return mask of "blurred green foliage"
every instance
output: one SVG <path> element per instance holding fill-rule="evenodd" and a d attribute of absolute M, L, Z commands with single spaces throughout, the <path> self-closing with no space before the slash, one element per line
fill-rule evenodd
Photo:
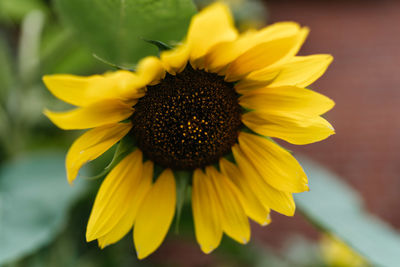
<path fill-rule="evenodd" d="M 4 38 L 0 38 L 0 99 L 3 99 L 6 95 L 7 94 L 6 90 L 11 87 L 12 84 L 14 79 L 14 71 L 10 55 L 10 50 L 9 48 L 3 39 Z"/>
<path fill-rule="evenodd" d="M 361 197 L 349 187 L 341 181 L 342 179 L 307 159 L 299 160 L 309 176 L 309 182 L 312 186 L 312 191 L 304 193 L 296 198 L 296 202 L 302 212 L 316 225 L 324 231 L 332 234 L 345 242 L 361 255 L 363 256 L 375 266 L 396 266 L 399 264 L 400 246 L 400 235 L 392 228 L 371 214 L 368 214 L 363 206 Z"/>
<path fill-rule="evenodd" d="M 88 44 L 94 53 L 107 60 L 115 64 L 131 66 L 141 58 L 148 55 L 156 55 L 158 50 L 154 47 L 143 41 L 143 39 L 154 40 L 158 40 L 167 43 L 174 43 L 182 40 L 186 32 L 191 17 L 196 11 L 194 4 L 190 1 L 184 0 L 174 0 L 154 1 L 142 0 L 132 1 L 110 0 L 103 1 L 89 0 L 55 0 L 56 6 L 59 13 L 66 23 L 77 35 L 84 42 Z"/>
<path fill-rule="evenodd" d="M 39 10 L 43 12 L 48 12 L 48 7 L 44 1 L 38 0 L 0 0 L 0 20 L 4 23 L 18 23 L 24 18 L 26 14 L 33 10 Z"/>
<path fill-rule="evenodd" d="M 84 187 L 82 182 L 76 184 L 73 189 L 66 187 L 64 168 L 64 153 L 48 152 L 47 153 L 33 154 L 24 157 L 2 166 L 0 176 L 0 262 L 7 262 L 14 259 L 22 257 L 35 250 L 39 247 L 50 242 L 60 231 L 65 224 L 69 207 L 80 195 L 83 191 Z"/>

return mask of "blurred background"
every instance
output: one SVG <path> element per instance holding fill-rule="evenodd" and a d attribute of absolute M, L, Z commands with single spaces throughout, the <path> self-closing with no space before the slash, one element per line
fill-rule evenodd
<path fill-rule="evenodd" d="M 397 117 L 400 103 L 400 76 L 396 71 L 400 66 L 400 1 L 289 1 L 266 1 L 269 10 L 269 22 L 293 20 L 310 27 L 311 33 L 302 51 L 303 54 L 322 53 L 331 53 L 335 59 L 325 75 L 311 87 L 335 100 L 336 107 L 326 115 L 335 128 L 337 134 L 322 142 L 306 146 L 291 147 L 292 151 L 300 152 L 310 157 L 328 168 L 340 176 L 361 194 L 368 210 L 391 224 L 395 228 L 400 229 L 400 201 L 398 191 L 400 187 L 400 143 L 397 139 L 400 133 L 400 121 Z M 285 227 L 289 231 L 300 226 L 300 220 L 284 220 Z M 275 234 L 281 231 L 271 231 Z M 280 239 L 278 233 L 276 238 Z"/>
<path fill-rule="evenodd" d="M 100 51 L 74 31 L 73 15 L 69 16 L 67 11 L 80 13 L 62 0 L 0 0 L 0 266 L 328 266 L 367 266 L 376 264 L 358 259 L 357 253 L 375 263 L 385 258 L 399 264 L 382 263 L 382 266 L 400 266 L 400 240 L 395 230 L 400 230 L 400 140 L 400 122 L 398 115 L 400 106 L 400 2 L 395 0 L 372 1 L 308 0 L 227 1 L 232 7 L 239 28 L 260 27 L 278 21 L 296 21 L 312 30 L 300 54 L 330 53 L 336 58 L 325 75 L 310 87 L 333 99 L 337 105 L 326 116 L 336 130 L 336 134 L 322 142 L 305 146 L 283 145 L 298 155 L 310 178 L 311 194 L 318 190 L 320 195 L 298 196 L 299 210 L 293 219 L 274 213 L 271 225 L 264 227 L 252 224 L 252 240 L 248 246 L 241 246 L 224 237 L 222 246 L 210 255 L 203 255 L 194 240 L 190 208 L 186 206 L 178 235 L 172 230 L 164 244 L 148 259 L 137 262 L 130 234 L 117 244 L 100 250 L 94 242 L 86 244 L 84 234 L 91 207 L 101 179 L 90 181 L 83 179 L 72 188 L 66 184 L 63 161 L 66 151 L 79 132 L 68 132 L 57 129 L 41 114 L 44 107 L 62 109 L 68 107 L 49 94 L 41 82 L 41 75 L 56 73 L 70 73 L 82 75 L 101 73 L 112 68 L 93 57 L 92 53 Z M 112 156 L 111 152 L 91 164 L 81 176 L 85 178 L 100 173 Z M 138 53 L 130 57 L 134 60 L 142 54 L 158 52 L 153 47 L 137 47 Z M 339 236 L 353 247 L 350 249 L 327 235 Z M 205 5 L 212 1 L 196 0 L 197 8 Z M 335 195 L 329 195 L 332 188 L 340 188 Z M 134 63 L 129 61 L 112 62 L 126 65 Z M 106 60 L 117 58 L 112 55 L 105 55 Z M 357 213 L 354 218 L 346 212 Z M 377 245 L 384 251 L 377 251 Z M 358 230 L 360 234 L 352 236 Z"/>

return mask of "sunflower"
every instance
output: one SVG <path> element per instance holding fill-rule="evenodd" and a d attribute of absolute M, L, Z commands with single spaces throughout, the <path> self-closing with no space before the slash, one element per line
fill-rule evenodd
<path fill-rule="evenodd" d="M 191 199 L 196 239 L 202 251 L 208 254 L 220 244 L 223 233 L 243 244 L 250 240 L 249 218 L 262 225 L 269 224 L 271 210 L 291 217 L 296 210 L 292 194 L 309 190 L 307 178 L 302 168 L 293 156 L 270 138 L 278 138 L 293 144 L 306 144 L 323 140 L 334 133 L 332 126 L 320 116 L 333 107 L 334 102 L 322 95 L 305 88 L 321 76 L 332 60 L 331 55 L 296 56 L 308 33 L 308 29 L 293 22 L 276 23 L 258 31 L 254 30 L 239 34 L 235 28 L 228 8 L 219 2 L 204 9 L 193 17 L 185 41 L 172 49 L 164 51 L 157 57 L 149 56 L 139 62 L 135 72 L 121 70 L 100 75 L 81 77 L 70 75 L 53 75 L 43 77 L 44 82 L 53 95 L 78 108 L 64 112 L 45 111 L 45 115 L 57 126 L 66 130 L 91 128 L 74 142 L 66 156 L 67 179 L 71 184 L 85 163 L 95 159 L 124 138 L 132 141 L 132 151 L 110 171 L 100 186 L 88 223 L 86 237 L 88 241 L 97 240 L 101 248 L 118 241 L 133 228 L 133 238 L 138 258 L 145 258 L 159 247 L 166 235 L 175 216 L 177 201 L 177 172 L 182 171 L 190 173 Z"/>

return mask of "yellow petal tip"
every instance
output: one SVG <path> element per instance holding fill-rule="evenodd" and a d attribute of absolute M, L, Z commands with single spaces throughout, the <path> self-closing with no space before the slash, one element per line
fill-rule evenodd
<path fill-rule="evenodd" d="M 90 242 L 95 240 L 96 239 L 98 238 L 92 233 L 94 231 L 89 231 L 91 230 L 87 229 L 86 234 L 86 242 Z"/>
<path fill-rule="evenodd" d="M 42 113 L 52 122 L 57 126 L 57 127 L 62 128 L 58 126 L 60 125 L 56 125 L 58 124 L 53 120 L 54 116 L 52 115 L 56 114 L 50 110 L 46 108 L 44 109 L 43 109 Z"/>
<path fill-rule="evenodd" d="M 142 250 L 141 250 L 137 247 L 136 246 L 136 251 L 137 257 L 140 261 L 141 260 L 147 257 L 150 253 L 143 253 Z"/>
<path fill-rule="evenodd" d="M 49 82 L 51 82 L 52 76 L 53 75 L 44 75 L 43 77 L 42 75 L 42 80 L 44 84 L 48 87 Z"/>
<path fill-rule="evenodd" d="M 266 226 L 270 224 L 271 222 L 271 218 L 270 214 L 268 214 L 265 220 L 261 225 L 262 226 Z"/>
<path fill-rule="evenodd" d="M 288 213 L 284 215 L 286 215 L 290 217 L 293 217 L 295 214 L 295 209 L 292 210 Z"/>
<path fill-rule="evenodd" d="M 103 242 L 98 239 L 98 244 L 99 248 L 103 250 L 103 249 L 107 247 L 109 245 L 107 243 Z"/>
<path fill-rule="evenodd" d="M 67 172 L 67 181 L 70 186 L 73 186 L 73 183 L 76 178 L 77 177 L 72 177 L 72 175 Z"/>
<path fill-rule="evenodd" d="M 200 246 L 201 250 L 206 254 L 210 254 L 211 252 L 215 250 L 215 247 L 210 246 L 206 247 L 208 246 Z"/>
<path fill-rule="evenodd" d="M 49 109 L 45 108 L 44 108 L 42 112 L 46 117 L 49 117 L 49 113 L 51 113 L 51 111 Z"/>

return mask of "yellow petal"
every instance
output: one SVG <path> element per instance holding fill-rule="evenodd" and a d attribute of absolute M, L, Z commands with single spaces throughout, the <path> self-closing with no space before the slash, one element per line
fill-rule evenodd
<path fill-rule="evenodd" d="M 253 131 L 261 135 L 278 138 L 293 144 L 300 145 L 317 142 L 325 139 L 331 135 L 333 135 L 335 132 L 331 124 L 320 116 L 286 112 L 274 113 L 264 113 L 256 111 L 249 112 L 242 115 L 242 122 Z"/>
<path fill-rule="evenodd" d="M 261 203 L 250 186 L 247 180 L 236 165 L 223 158 L 222 158 L 219 165 L 221 170 L 222 174 L 231 180 L 236 186 L 240 190 L 241 194 L 237 194 L 238 197 L 242 204 L 247 215 L 252 219 L 261 225 L 266 225 L 270 223 L 270 218 L 269 214 L 270 212 L 269 208 L 265 208 Z"/>
<path fill-rule="evenodd" d="M 189 58 L 189 48 L 187 44 L 183 44 L 171 50 L 163 51 L 160 56 L 161 60 L 163 63 L 165 68 L 170 74 L 174 75 L 177 73 L 181 72 L 186 66 L 187 62 Z"/>
<path fill-rule="evenodd" d="M 308 28 L 303 28 L 296 34 L 262 43 L 252 48 L 244 53 L 235 60 L 231 64 L 227 70 L 225 79 L 228 81 L 237 81 L 253 71 L 262 69 L 268 67 L 273 68 L 274 66 L 286 61 L 292 57 L 297 53 L 304 41 L 308 33 Z"/>
<path fill-rule="evenodd" d="M 206 57 L 207 67 L 211 72 L 219 72 L 225 66 L 230 63 L 237 58 L 242 54 L 248 50 L 261 43 L 265 43 L 274 39 L 278 39 L 296 34 L 300 30 L 300 26 L 296 23 L 292 22 L 281 22 L 270 25 L 259 31 L 250 31 L 243 34 L 236 40 L 229 42 L 218 43 L 210 49 L 209 53 Z M 224 72 L 219 74 L 225 74 Z"/>
<path fill-rule="evenodd" d="M 272 70 L 268 68 L 253 72 L 246 77 L 246 80 L 254 81 L 258 81 L 269 80 L 272 74 L 276 73 L 277 70 L 279 70 L 279 74 L 270 84 L 269 82 L 269 87 L 275 87 L 286 86 L 290 85 L 300 87 L 305 87 L 311 84 L 324 74 L 333 59 L 332 55 L 328 55 L 320 54 L 322 55 L 301 56 L 295 57 L 290 60 L 276 70 Z"/>
<path fill-rule="evenodd" d="M 123 238 L 132 228 L 133 226 L 132 215 L 128 212 L 127 211 L 112 229 L 108 233 L 103 236 L 98 238 L 98 246 L 102 249 L 103 249 L 109 245 L 113 244 L 117 242 Z"/>
<path fill-rule="evenodd" d="M 205 253 L 209 253 L 219 246 L 222 238 L 222 227 L 219 214 L 218 214 L 216 194 L 214 189 L 208 178 L 200 169 L 196 169 L 193 174 L 192 197 L 192 209 L 194 221 L 196 239 L 201 249 Z"/>
<path fill-rule="evenodd" d="M 106 246 L 117 242 L 127 234 L 132 228 L 139 208 L 144 198 L 147 194 L 151 186 L 153 175 L 153 161 L 148 161 L 143 164 L 143 174 L 140 176 L 131 177 L 139 180 L 138 182 L 138 186 L 131 188 L 131 193 L 133 196 L 129 208 L 119 222 L 114 227 L 110 232 L 103 236 L 98 239 L 99 245 L 102 248 L 106 247 Z"/>
<path fill-rule="evenodd" d="M 104 74 L 105 75 L 96 75 L 85 77 L 65 74 L 47 75 L 43 77 L 43 81 L 50 92 L 58 98 L 68 103 L 78 106 L 87 106 L 95 102 L 107 99 L 116 99 L 121 98 L 120 93 L 123 91 L 130 89 L 132 82 L 136 80 L 136 75 L 128 71 L 117 71 Z M 133 90 L 133 94 L 143 97 L 144 91 L 140 92 L 137 90 Z"/>
<path fill-rule="evenodd" d="M 223 231 L 229 236 L 235 240 L 240 243 L 245 244 L 250 240 L 250 228 L 248 220 L 244 210 L 238 198 L 238 194 L 236 194 L 237 189 L 233 183 L 229 179 L 222 175 L 212 166 L 208 166 L 206 169 L 206 174 L 212 182 L 219 200 L 219 206 Z"/>
<path fill-rule="evenodd" d="M 105 125 L 110 124 L 116 123 L 128 118 L 133 112 L 133 108 L 130 106 L 118 100 L 105 100 L 103 101 L 94 103 L 88 106 L 84 107 L 77 108 L 69 111 L 63 112 L 54 112 L 47 110 L 44 111 L 44 113 L 54 124 L 60 128 L 65 130 L 78 129 L 85 129 L 97 127 Z"/>
<path fill-rule="evenodd" d="M 101 155 L 126 135 L 132 127 L 132 123 L 122 123 L 118 124 L 113 124 L 91 129 L 75 140 L 68 152 L 66 158 L 66 164 L 67 178 L 69 183 L 72 183 L 76 177 L 80 168 L 86 163 L 97 158 Z"/>
<path fill-rule="evenodd" d="M 252 73 L 235 84 L 235 91 L 241 95 L 252 94 L 254 90 L 255 91 L 261 91 L 261 89 L 267 88 L 279 75 L 281 71 L 278 67 L 276 70 L 271 70 L 268 68 L 268 73 L 264 73 L 266 74 L 262 76 L 263 80 L 257 80 L 249 79 L 248 77 L 253 74 Z"/>
<path fill-rule="evenodd" d="M 234 40 L 238 35 L 234 25 L 232 17 L 227 6 L 219 2 L 218 2 L 207 7 L 193 17 L 188 31 L 187 40 L 190 50 L 190 57 L 191 61 L 195 61 L 206 55 L 206 54 L 211 47 L 220 42 L 229 41 Z"/>
<path fill-rule="evenodd" d="M 205 58 L 205 62 L 206 68 L 209 72 L 217 73 L 221 75 L 225 75 L 225 72 L 228 65 L 243 53 L 256 45 L 253 41 L 256 34 L 254 31 L 250 31 L 241 35 L 236 39 L 232 41 L 222 42 L 218 43 L 211 48 Z"/>
<path fill-rule="evenodd" d="M 94 203 L 87 227 L 86 238 L 88 242 L 99 238 L 107 234 L 112 231 L 114 227 L 118 224 L 125 214 L 130 210 L 132 201 L 135 196 L 132 192 L 138 186 L 142 173 L 142 155 L 141 150 L 137 149 L 127 156 L 118 164 L 114 168 L 107 176 L 100 187 Z"/>
<path fill-rule="evenodd" d="M 259 199 L 264 206 L 264 207 L 272 209 L 282 214 L 289 216 L 293 216 L 295 211 L 295 204 L 291 193 L 280 191 L 274 188 L 267 183 L 257 171 L 252 163 L 252 159 L 247 158 L 244 154 L 240 148 L 238 144 L 237 144 L 232 147 L 232 151 L 234 155 L 235 160 L 248 183 Z"/>
<path fill-rule="evenodd" d="M 308 190 L 308 183 L 306 175 L 300 165 L 292 155 L 278 145 L 265 138 L 251 134 L 241 132 L 238 139 L 241 149 L 246 156 L 251 159 L 255 169 L 259 172 L 266 182 L 278 190 L 295 193 L 303 192 Z"/>
<path fill-rule="evenodd" d="M 136 71 L 134 74 L 134 79 L 131 79 L 128 84 L 126 81 L 120 88 L 118 93 L 121 99 L 125 102 L 132 106 L 136 103 L 138 98 L 144 96 L 145 90 L 146 85 L 153 85 L 159 83 L 159 81 L 165 77 L 165 70 L 163 64 L 159 58 L 152 56 L 144 58 L 137 64 Z M 122 80 L 118 82 L 123 82 Z"/>
<path fill-rule="evenodd" d="M 58 98 L 68 103 L 78 106 L 87 106 L 99 101 L 107 99 L 119 99 L 123 101 L 130 101 L 142 97 L 145 91 L 143 88 L 147 85 L 158 81 L 165 73 L 162 63 L 157 57 L 147 57 L 139 62 L 136 73 L 123 70 L 107 73 L 103 75 L 96 75 L 85 77 L 65 74 L 47 75 L 43 77 L 43 81 L 50 92 Z"/>
<path fill-rule="evenodd" d="M 267 87 L 249 91 L 239 98 L 239 103 L 243 106 L 251 110 L 255 110 L 261 113 L 298 113 L 310 115 L 320 115 L 332 109 L 335 104 L 332 100 L 325 96 L 311 90 L 292 86 L 285 86 L 283 87 L 271 88 Z"/>
<path fill-rule="evenodd" d="M 143 201 L 141 206 L 139 209 L 136 220 L 134 230 L 134 241 L 138 258 L 143 259 L 153 252 L 160 246 L 166 235 L 169 229 L 175 213 L 176 201 L 176 186 L 174 177 L 172 172 L 170 169 L 166 169 L 158 178 Z"/>
<path fill-rule="evenodd" d="M 157 84 L 160 80 L 164 78 L 165 74 L 165 71 L 164 66 L 162 62 L 159 58 L 153 56 L 149 56 L 149 57 L 144 58 L 139 62 L 136 71 L 137 76 L 141 79 L 137 79 L 137 83 L 133 84 L 133 87 L 143 87 L 147 85 L 152 85 Z M 128 89 L 124 95 L 126 97 L 131 97 L 129 94 L 131 93 Z"/>
<path fill-rule="evenodd" d="M 301 30 L 301 28 L 299 24 L 295 22 L 287 21 L 283 22 L 279 22 L 269 25 L 266 27 L 258 31 L 253 41 L 257 44 L 275 39 L 278 39 L 296 34 Z"/>

